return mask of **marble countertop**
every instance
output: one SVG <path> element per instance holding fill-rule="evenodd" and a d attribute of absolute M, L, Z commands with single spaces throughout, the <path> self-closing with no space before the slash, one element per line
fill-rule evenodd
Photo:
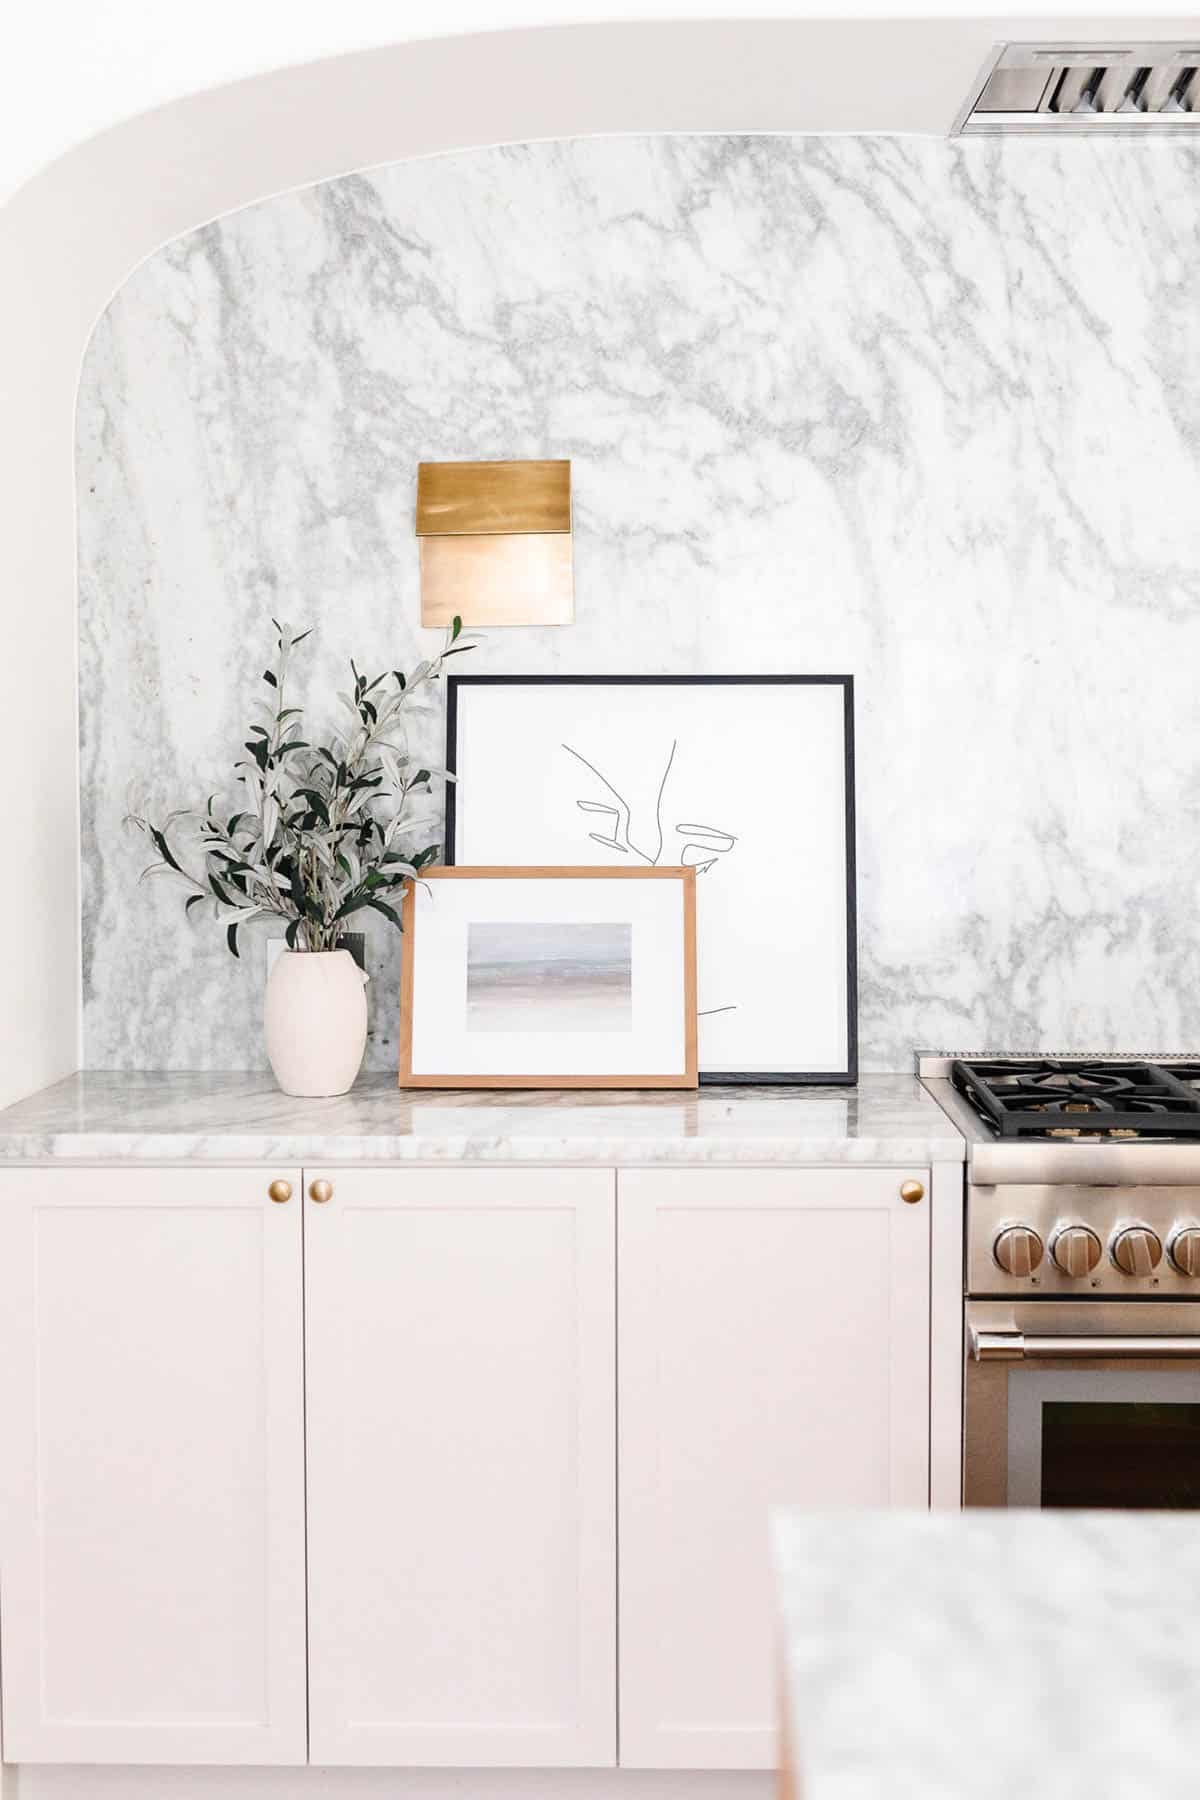
<path fill-rule="evenodd" d="M 267 1073 L 80 1073 L 0 1112 L 0 1160 L 282 1160 L 292 1162 L 544 1162 L 601 1166 L 839 1163 L 918 1166 L 964 1158 L 964 1141 L 913 1076 L 865 1076 L 856 1088 L 704 1088 L 692 1093 L 567 1092 L 400 1092 L 392 1076 L 364 1076 L 346 1097 L 305 1101 L 284 1096 Z"/>
<path fill-rule="evenodd" d="M 1195 1800 L 1200 1752 L 1200 1533 L 1191 1514 L 981 1511 L 958 1514 L 776 1515 L 773 1536 L 782 1610 L 785 1724 L 804 1800 L 1074 1800 Z"/>

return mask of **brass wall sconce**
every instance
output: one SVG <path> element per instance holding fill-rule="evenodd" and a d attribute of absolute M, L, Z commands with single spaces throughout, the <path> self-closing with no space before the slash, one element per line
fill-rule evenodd
<path fill-rule="evenodd" d="M 570 464 L 569 460 L 423 463 L 418 466 L 416 533 L 420 540 L 423 626 L 445 626 L 459 615 L 465 626 L 564 625 L 574 621 Z"/>

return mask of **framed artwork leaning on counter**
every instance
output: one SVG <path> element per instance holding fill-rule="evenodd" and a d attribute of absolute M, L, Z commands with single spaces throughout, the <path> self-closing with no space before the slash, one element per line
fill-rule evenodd
<path fill-rule="evenodd" d="M 404 896 L 400 1039 L 400 1086 L 406 1088 L 693 1088 L 697 1086 L 695 872 L 689 868 L 456 867 L 427 870 Z"/>
<path fill-rule="evenodd" d="M 446 765 L 459 779 L 447 787 L 446 860 L 452 865 L 510 862 L 515 847 L 530 862 L 632 869 L 681 864 L 696 870 L 699 1078 L 702 1083 L 852 1083 L 857 1077 L 857 997 L 853 679 L 850 675 L 509 676 L 448 677 Z"/>

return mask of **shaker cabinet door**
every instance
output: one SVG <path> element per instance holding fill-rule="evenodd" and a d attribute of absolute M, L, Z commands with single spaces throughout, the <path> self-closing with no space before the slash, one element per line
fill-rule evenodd
<path fill-rule="evenodd" d="M 614 1179 L 608 1170 L 409 1168 L 305 1171 L 311 1755 L 314 1764 L 611 1766 L 615 1760 Z"/>
<path fill-rule="evenodd" d="M 299 1172 L 253 1169 L 6 1169 L 0 1181 L 0 1430 L 6 1478 L 0 1486 L 0 1620 L 5 1758 L 16 1763 L 302 1763 L 305 1759 L 302 1258 Z M 267 1185 L 283 1176 L 293 1191 L 287 1204 L 273 1203 Z"/>
<path fill-rule="evenodd" d="M 775 1765 L 775 1620 L 768 1546 L 768 1514 L 779 1504 L 815 1509 L 928 1505 L 929 1203 L 904 1204 L 900 1183 L 922 1170 L 633 1170 L 619 1175 L 619 1304 L 621 1763 L 632 1767 L 765 1768 Z"/>

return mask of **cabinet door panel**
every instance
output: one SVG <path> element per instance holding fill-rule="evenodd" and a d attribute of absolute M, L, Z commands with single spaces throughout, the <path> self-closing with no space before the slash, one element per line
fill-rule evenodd
<path fill-rule="evenodd" d="M 272 1204 L 266 1186 L 279 1170 L 7 1170 L 0 1178 L 0 1387 L 6 1479 L 3 1506 L 3 1690 L 6 1757 L 15 1762 L 304 1762 L 305 1753 L 302 1285 L 299 1172 L 289 1205 Z"/>
<path fill-rule="evenodd" d="M 779 1504 L 825 1509 L 928 1504 L 929 1206 L 903 1204 L 897 1190 L 909 1171 L 630 1171 L 619 1176 L 621 1671 L 621 1762 L 632 1767 L 765 1768 L 774 1764 L 774 1614 L 767 1542 L 769 1510 Z"/>
<path fill-rule="evenodd" d="M 330 1172 L 332 1199 L 306 1205 L 311 1745 L 313 1762 L 410 1765 L 604 1765 L 615 1761 L 614 1179 L 610 1171 L 380 1169 Z"/>

